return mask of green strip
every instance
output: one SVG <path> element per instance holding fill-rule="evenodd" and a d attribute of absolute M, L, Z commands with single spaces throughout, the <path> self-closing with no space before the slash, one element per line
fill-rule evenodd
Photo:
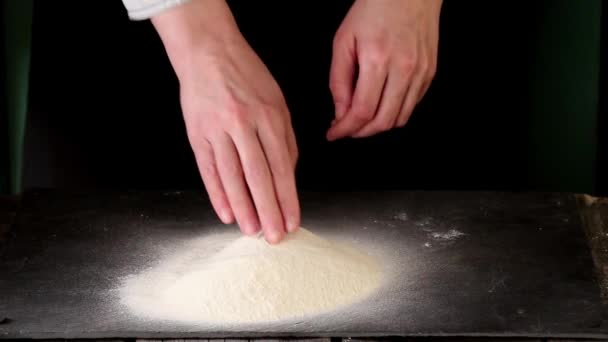
<path fill-rule="evenodd" d="M 33 4 L 33 0 L 7 0 L 3 1 L 4 9 L 4 25 L 5 59 L 6 101 L 8 117 L 9 157 L 9 168 L 10 192 L 14 194 L 21 192 L 23 156 L 23 150 L 28 99 L 29 79 L 30 64 Z"/>
<path fill-rule="evenodd" d="M 599 94 L 601 0 L 572 1 L 568 0 L 544 0 L 536 39 L 537 47 L 530 79 L 532 103 L 530 122 L 531 131 L 530 136 L 531 148 L 529 152 L 530 182 L 543 190 L 593 193 L 595 184 L 595 165 L 597 149 L 597 138 L 596 134 Z"/>

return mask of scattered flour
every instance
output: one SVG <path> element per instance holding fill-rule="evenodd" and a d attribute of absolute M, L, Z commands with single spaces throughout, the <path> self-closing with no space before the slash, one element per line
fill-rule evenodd
<path fill-rule="evenodd" d="M 369 256 L 349 247 L 335 244 L 319 237 L 303 228 L 291 234 L 278 245 L 270 245 L 261 237 L 251 237 L 226 233 L 199 239 L 186 246 L 174 257 L 156 267 L 128 279 L 121 290 L 121 299 L 134 313 L 152 318 L 194 323 L 227 324 L 256 323 L 301 318 L 330 311 L 363 299 L 379 286 L 382 278 L 380 265 Z"/>
<path fill-rule="evenodd" d="M 465 235 L 464 233 L 459 231 L 455 229 L 451 229 L 444 233 L 434 232 L 430 234 L 431 237 L 436 240 L 454 240 L 460 237 L 461 236 Z"/>
<path fill-rule="evenodd" d="M 423 230 L 428 227 L 433 225 L 433 221 L 432 218 L 428 217 L 426 217 L 414 223 L 417 227 L 419 227 L 423 228 Z"/>
<path fill-rule="evenodd" d="M 409 217 L 407 213 L 405 212 L 400 212 L 395 215 L 394 216 L 393 218 L 397 220 L 404 221 L 408 221 L 409 219 Z"/>

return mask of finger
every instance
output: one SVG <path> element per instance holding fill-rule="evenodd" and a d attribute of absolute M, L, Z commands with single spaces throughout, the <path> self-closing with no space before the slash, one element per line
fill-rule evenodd
<path fill-rule="evenodd" d="M 286 139 L 289 153 L 293 169 L 295 170 L 299 156 L 299 154 L 295 134 L 292 128 L 288 127 L 286 131 Z"/>
<path fill-rule="evenodd" d="M 430 55 L 435 57 L 430 58 L 428 69 L 423 77 L 423 81 L 420 92 L 419 91 L 417 102 L 418 104 L 422 100 L 428 91 L 431 85 L 436 73 L 437 65 L 437 58 L 435 50 L 430 50 Z"/>
<path fill-rule="evenodd" d="M 276 193 L 267 159 L 261 146 L 257 131 L 246 127 L 242 127 L 233 135 L 235 144 L 239 154 L 245 177 L 247 183 L 257 210 L 259 220 L 266 239 L 269 243 L 277 243 L 283 238 L 285 231 L 282 217 L 278 202 L 276 198 Z"/>
<path fill-rule="evenodd" d="M 383 92 L 377 115 L 375 116 L 373 120 L 364 126 L 352 136 L 357 138 L 366 137 L 391 129 L 394 125 L 400 113 L 401 107 L 404 102 L 409 84 L 411 81 L 413 67 L 411 63 L 408 63 L 403 66 L 395 66 L 390 72 L 385 86 Z"/>
<path fill-rule="evenodd" d="M 427 71 L 427 75 L 424 82 L 419 95 L 418 102 L 422 100 L 428 91 L 436 74 L 437 70 L 438 56 L 438 38 L 439 33 L 436 28 L 429 32 L 430 38 L 425 39 L 426 42 L 429 42 L 424 50 L 427 54 L 429 62 L 429 66 Z"/>
<path fill-rule="evenodd" d="M 256 234 L 259 230 L 259 223 L 254 209 L 254 205 L 248 192 L 239 156 L 233 142 L 227 134 L 221 133 L 218 138 L 214 140 L 214 150 L 216 157 L 219 174 L 234 214 L 241 230 L 247 234 Z"/>
<path fill-rule="evenodd" d="M 285 131 L 285 140 L 286 138 L 289 153 L 294 170 L 295 170 L 299 156 L 299 153 L 297 145 L 297 141 L 294 130 L 292 125 L 290 116 L 288 114 L 288 121 L 285 126 L 286 126 Z"/>
<path fill-rule="evenodd" d="M 300 213 L 295 181 L 295 176 L 292 161 L 287 147 L 288 143 L 284 138 L 284 132 L 278 127 L 273 127 L 271 120 L 261 121 L 258 129 L 260 141 L 270 168 L 273 183 L 280 210 L 284 221 L 284 225 L 288 232 L 293 232 L 298 229 L 300 222 Z"/>
<path fill-rule="evenodd" d="M 406 124 L 409 119 L 414 108 L 418 101 L 420 92 L 424 81 L 423 74 L 417 73 L 408 91 L 400 111 L 400 113 L 397 119 L 396 124 L 397 127 L 402 127 Z"/>
<path fill-rule="evenodd" d="M 353 99 L 351 106 L 348 111 L 341 120 L 337 121 L 330 129 L 327 134 L 327 139 L 331 141 L 348 136 L 355 133 L 364 125 L 372 120 L 375 115 L 377 109 L 387 76 L 387 71 L 384 63 L 365 62 L 360 67 L 361 71 L 357 82 Z"/>
<path fill-rule="evenodd" d="M 349 108 L 352 97 L 354 79 L 355 75 L 356 61 L 355 41 L 353 36 L 344 37 L 343 35 L 337 34 L 334 40 L 332 52 L 332 57 L 330 69 L 330 88 L 334 102 L 336 119 L 341 119 Z"/>
<path fill-rule="evenodd" d="M 216 164 L 216 162 L 212 147 L 208 140 L 204 139 L 195 145 L 194 153 L 198 168 L 212 205 L 215 211 L 223 223 L 228 224 L 232 223 L 234 220 L 234 215 L 220 178 Z"/>
<path fill-rule="evenodd" d="M 428 91 L 432 82 L 432 80 L 428 80 L 424 81 L 421 87 L 416 104 L 420 103 L 420 102 L 424 97 Z"/>

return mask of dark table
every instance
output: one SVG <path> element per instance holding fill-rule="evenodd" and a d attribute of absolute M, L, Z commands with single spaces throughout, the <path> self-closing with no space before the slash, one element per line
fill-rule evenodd
<path fill-rule="evenodd" d="M 560 265 L 546 264 L 546 274 L 537 265 L 530 268 L 548 281 L 555 281 L 556 291 L 573 297 L 566 301 L 555 300 L 555 313 L 546 307 L 550 303 L 540 301 L 545 307 L 538 313 L 559 323 L 560 319 L 570 319 L 562 323 L 567 327 L 575 321 L 589 334 L 574 337 L 602 339 L 606 330 L 604 313 L 608 276 L 608 200 L 583 195 L 561 194 L 426 193 L 425 192 L 373 194 L 377 205 L 369 223 L 389 228 L 400 225 L 401 218 L 376 214 L 405 213 L 412 219 L 429 210 L 431 203 L 437 203 L 437 216 L 463 220 L 474 202 L 480 206 L 479 216 L 472 215 L 478 220 L 490 222 L 501 215 L 503 221 L 493 221 L 506 226 L 525 237 L 523 227 L 538 227 L 527 233 L 528 247 L 523 240 L 520 247 L 512 241 L 504 241 L 513 248 L 532 248 L 538 244 L 539 249 L 530 254 L 545 261 L 554 258 Z M 49 236 L 41 232 L 41 227 L 52 223 L 66 230 L 53 233 L 82 242 L 78 235 L 79 229 L 70 228 L 66 222 L 90 222 L 89 233 L 96 232 L 95 222 L 109 220 L 119 225 L 134 221 L 137 215 L 151 221 L 174 219 L 187 229 L 189 219 L 201 219 L 201 216 L 191 215 L 194 208 L 205 203 L 196 193 L 177 193 L 69 194 L 44 192 L 26 194 L 23 198 L 11 197 L 0 197 L 0 270 L 7 270 L 6 260 L 27 252 L 18 246 L 24 238 L 35 244 L 34 235 Z M 313 221 L 352 209 L 365 210 L 362 205 L 371 194 L 306 194 L 303 201 L 305 211 L 317 216 Z M 437 330 L 429 337 L 413 334 L 400 337 L 400 339 L 463 340 L 504 340 L 509 334 L 487 337 L 483 330 L 478 336 L 469 330 L 466 336 L 457 336 Z M 517 340 L 542 341 L 553 340 L 552 331 L 560 338 L 562 332 L 557 325 L 550 330 L 539 326 L 537 335 L 514 334 Z M 314 339 L 319 341 L 354 340 L 345 335 L 317 335 L 311 332 L 310 336 L 276 336 L 282 338 Z M 20 336 L 9 326 L 17 324 L 9 317 L 0 323 L 0 338 L 3 330 L 11 332 L 8 337 L 30 337 L 27 331 L 32 325 L 23 325 L 25 334 Z M 504 301 L 509 298 L 522 300 L 521 288 L 510 293 L 485 295 L 490 306 L 493 300 Z M 384 335 L 376 336 L 357 336 L 363 340 L 393 339 L 398 337 Z M 517 327 L 521 318 L 507 318 L 504 328 Z M 321 202 L 338 203 L 341 198 L 346 205 L 320 206 Z M 145 337 L 169 339 L 174 336 L 153 334 Z M 498 322 L 480 317 L 481 326 Z M 344 223 L 345 217 L 332 217 L 339 225 Z M 22 270 L 33 275 L 40 274 L 25 266 Z M 0 288 L 11 281 L 0 277 Z M 464 241 L 462 246 L 454 245 L 450 248 L 471 248 Z M 495 259 L 501 266 L 510 267 L 510 263 Z M 497 281 L 496 288 L 500 292 L 504 282 Z M 475 316 L 476 307 L 464 315 Z M 548 247 L 541 244 L 543 236 L 547 238 Z M 578 304 L 597 298 L 597 303 Z M 567 288 L 573 284 L 581 285 L 579 289 Z M 488 234 L 490 248 L 495 243 Z M 78 217 L 88 217 L 87 221 L 78 221 Z M 590 254 L 586 254 L 585 246 L 590 246 Z M 265 336 L 254 336 L 256 340 L 262 340 Z M 86 338 L 86 334 L 77 334 L 79 338 Z M 516 279 L 507 281 L 511 287 Z M 472 256 L 465 251 L 460 256 Z M 600 325 L 597 329 L 592 328 L 593 323 Z M 127 336 L 131 340 L 141 336 Z M 507 234 L 504 229 L 496 234 Z M 573 312 L 564 312 L 570 306 Z M 176 337 L 202 337 L 189 335 Z M 25 297 L 24 304 L 31 305 Z M 598 295 L 593 294 L 597 285 Z M 574 271 L 581 266 L 580 273 Z M 48 338 L 62 337 L 60 334 Z M 572 262 L 570 256 L 578 260 Z M 71 338 L 69 332 L 64 337 Z M 108 338 L 122 336 L 102 336 Z M 6 286 L 7 293 L 12 289 Z M 35 338 L 47 338 L 42 335 Z M 460 203 L 453 201 L 460 198 Z M 578 312 L 577 316 L 569 315 Z"/>

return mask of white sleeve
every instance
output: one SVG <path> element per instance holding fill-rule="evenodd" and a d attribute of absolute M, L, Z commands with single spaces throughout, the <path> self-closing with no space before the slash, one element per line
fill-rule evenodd
<path fill-rule="evenodd" d="M 166 10 L 182 4 L 191 0 L 122 0 L 124 6 L 128 13 L 129 18 L 132 20 L 145 20 L 150 18 L 155 15 L 160 13 Z"/>

